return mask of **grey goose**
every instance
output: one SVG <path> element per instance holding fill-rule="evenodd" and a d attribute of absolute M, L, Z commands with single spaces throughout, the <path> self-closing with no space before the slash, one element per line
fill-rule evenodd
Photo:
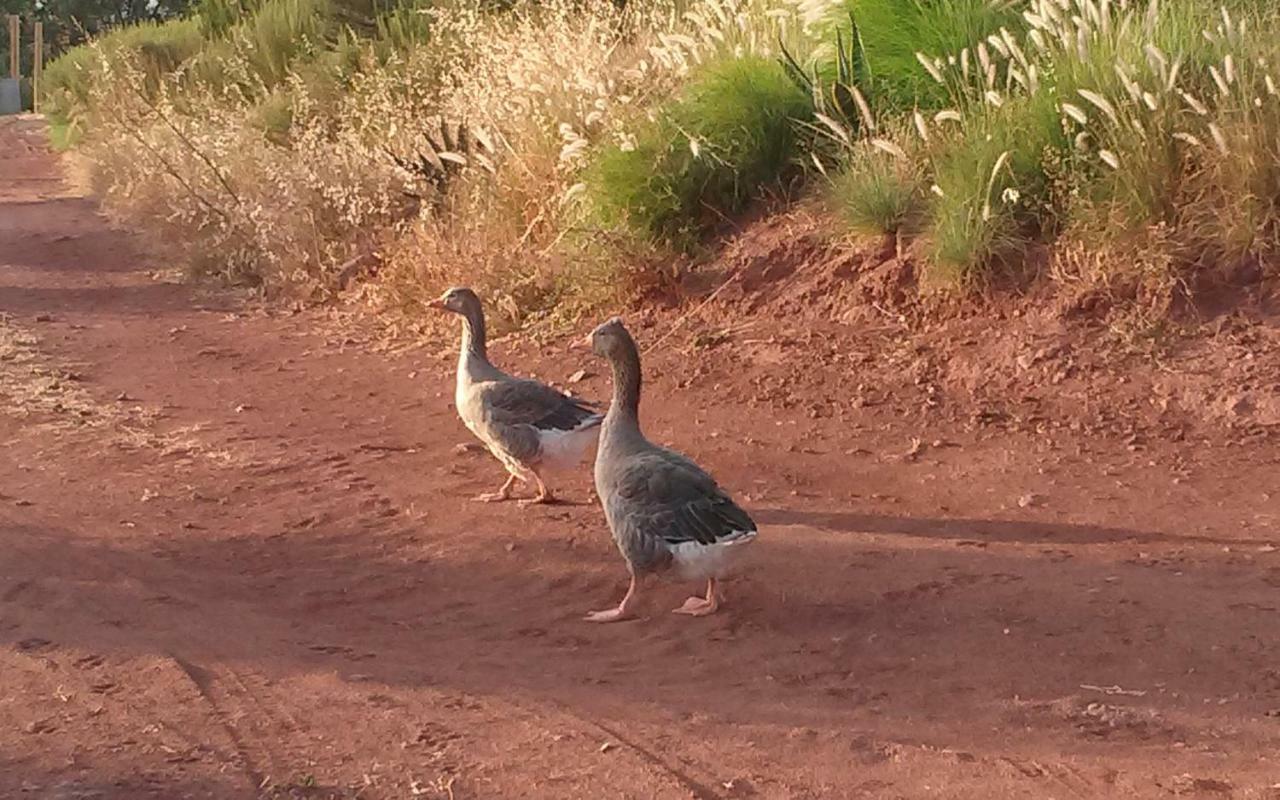
<path fill-rule="evenodd" d="M 522 503 L 546 503 L 554 500 L 541 474 L 548 468 L 568 469 L 579 464 L 598 434 L 603 417 L 588 404 L 537 381 L 513 377 L 494 366 L 487 357 L 485 320 L 481 301 L 472 289 L 458 287 L 448 290 L 431 305 L 460 315 L 462 322 L 461 346 L 456 375 L 455 405 L 462 422 L 506 468 L 510 476 L 497 492 L 482 494 L 474 499 L 482 501 L 503 501 L 509 499 L 515 480 L 537 482 L 538 496 Z"/>
<path fill-rule="evenodd" d="M 641 386 L 641 366 L 636 344 L 620 319 L 614 318 L 598 326 L 589 337 L 590 349 L 610 362 L 613 376 L 613 397 L 602 427 L 593 475 L 612 535 L 629 568 L 631 583 L 618 607 L 591 613 L 585 619 L 596 622 L 612 622 L 630 617 L 639 577 L 673 568 L 683 579 L 706 581 L 706 595 L 691 597 L 674 612 L 701 617 L 715 612 L 721 603 L 717 583 L 732 567 L 743 547 L 757 537 L 756 524 L 717 484 L 711 476 L 685 456 L 647 441 L 637 419 Z"/>

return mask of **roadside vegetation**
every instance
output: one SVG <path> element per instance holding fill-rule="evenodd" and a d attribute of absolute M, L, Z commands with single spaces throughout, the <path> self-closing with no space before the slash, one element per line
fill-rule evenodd
<path fill-rule="evenodd" d="M 1264 0 L 1233 0 L 1218 6 L 1192 0 L 672 0 L 507 2 L 403 0 L 203 0 L 186 17 L 116 29 L 49 65 L 47 100 L 60 141 L 84 150 L 115 213 L 160 228 L 193 271 L 321 299 L 344 289 L 412 316 L 443 283 L 467 282 L 487 291 L 500 318 L 518 324 L 615 302 L 671 278 L 672 265 L 705 253 L 749 211 L 818 197 L 851 236 L 890 236 L 919 263 L 922 291 L 954 293 L 1040 281 L 1100 287 L 1162 312 L 1176 296 L 1224 274 L 1276 275 L 1280 256 L 1280 11 Z"/>

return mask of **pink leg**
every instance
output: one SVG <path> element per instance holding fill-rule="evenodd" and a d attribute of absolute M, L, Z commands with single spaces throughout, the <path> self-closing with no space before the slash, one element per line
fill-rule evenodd
<path fill-rule="evenodd" d="M 719 594 L 717 590 L 717 583 L 715 578 L 709 578 L 705 597 L 689 597 L 682 606 L 673 610 L 673 613 L 683 614 L 693 616 L 705 616 L 715 613 L 719 607 Z"/>
<path fill-rule="evenodd" d="M 555 502 L 554 497 L 536 470 L 531 470 L 538 487 L 538 494 L 533 498 L 520 501 L 520 505 L 547 504 Z"/>
<path fill-rule="evenodd" d="M 630 605 L 637 592 L 637 579 L 633 573 L 627 592 L 617 607 L 603 611 L 591 612 L 584 618 L 588 621 L 597 622 L 612 622 L 627 619 L 631 616 Z"/>
<path fill-rule="evenodd" d="M 498 492 L 482 494 L 472 499 L 481 502 L 500 502 L 510 499 L 511 489 L 517 479 L 515 475 L 510 475 Z"/>

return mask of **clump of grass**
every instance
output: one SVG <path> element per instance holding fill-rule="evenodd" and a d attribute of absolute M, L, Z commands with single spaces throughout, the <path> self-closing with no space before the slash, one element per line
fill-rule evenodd
<path fill-rule="evenodd" d="M 1048 92 L 1010 97 L 973 114 L 935 147 L 932 166 L 934 175 L 929 240 L 934 276 L 946 285 L 966 285 L 982 279 L 984 268 L 1013 261 L 1052 219 L 1046 212 L 1049 185 L 1044 172 L 1046 153 L 1063 148 L 1065 139 L 1055 104 Z"/>
<path fill-rule="evenodd" d="M 856 232 L 868 235 L 897 235 L 916 231 L 921 223 L 925 207 L 925 185 L 916 161 L 895 147 L 887 150 L 867 142 L 859 145 L 849 156 L 844 169 L 834 177 L 830 191 L 831 197 L 846 224 Z"/>
<path fill-rule="evenodd" d="M 333 40 L 340 37 L 341 28 L 334 16 L 331 0 L 262 0 L 252 5 L 253 13 L 227 13 L 216 28 L 218 35 L 195 61 L 191 71 L 203 82 L 217 88 L 234 84 L 240 93 L 260 96 L 286 81 L 295 65 L 329 48 Z M 223 23 L 233 22 L 223 29 Z"/>
<path fill-rule="evenodd" d="M 321 47 L 326 37 L 331 35 L 333 22 L 329 0 L 265 0 L 253 15 L 240 24 L 238 31 L 231 32 L 231 39 L 241 47 L 253 69 L 267 87 L 277 85 L 286 79 L 295 60 Z"/>
<path fill-rule="evenodd" d="M 1048 43 L 1044 50 L 1057 60 L 1090 67 L 1074 71 L 1072 82 L 1062 84 L 1064 120 L 1087 158 L 1089 183 L 1072 221 L 1078 238 L 1119 231 L 1142 240 L 1155 225 L 1162 229 L 1161 243 L 1187 271 L 1254 257 L 1266 263 L 1276 253 L 1277 205 L 1275 201 L 1280 165 L 1280 102 L 1274 70 L 1280 46 L 1267 32 L 1280 18 L 1273 7 L 1242 3 L 1234 15 L 1226 6 L 1212 9 L 1186 1 L 1148 8 L 1142 17 L 1120 17 L 1125 26 L 1093 35 L 1103 45 L 1095 58 L 1074 57 Z M 1043 21 L 1044 35 L 1073 33 Z"/>
<path fill-rule="evenodd" d="M 198 0 L 194 5 L 194 18 L 198 21 L 202 34 L 211 41 L 224 37 L 237 24 L 256 10 L 259 4 L 258 0 Z"/>
<path fill-rule="evenodd" d="M 702 66 L 677 98 L 659 111 L 655 120 L 640 129 L 633 142 L 603 148 L 586 175 L 589 197 L 603 225 L 624 227 L 645 238 L 686 246 L 721 219 L 740 211 L 766 187 L 779 185 L 794 168 L 798 157 L 796 123 L 812 115 L 811 99 L 793 83 L 777 60 L 758 57 L 719 60 Z"/>

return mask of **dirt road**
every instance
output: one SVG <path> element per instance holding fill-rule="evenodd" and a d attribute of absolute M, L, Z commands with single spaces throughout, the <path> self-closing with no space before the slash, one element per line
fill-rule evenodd
<path fill-rule="evenodd" d="M 67 188 L 34 120 L 6 120 L 0 126 L 0 791 L 2 798 L 914 798 L 1280 797 L 1280 473 L 1275 445 L 1241 447 L 1039 436 L 902 422 L 894 409 L 871 404 L 842 420 L 747 401 L 749 373 L 668 353 L 651 357 L 644 418 L 654 438 L 675 444 L 708 465 L 763 523 L 752 573 L 729 586 L 726 613 L 702 621 L 670 615 L 688 586 L 651 591 L 643 619 L 608 627 L 580 622 L 581 613 L 617 600 L 626 580 L 583 471 L 562 488 L 576 504 L 533 509 L 468 501 L 503 478 L 487 456 L 454 451 L 468 437 L 451 410 L 450 356 L 422 347 L 392 353 L 357 326 L 340 327 L 319 312 L 285 313 L 170 279 L 130 233 L 111 228 L 90 200 Z M 558 381 L 584 365 L 579 354 L 499 342 L 495 356 Z M 592 376 L 574 388 L 603 398 L 608 380 Z M 863 376 L 832 375 L 835 390 Z"/>

